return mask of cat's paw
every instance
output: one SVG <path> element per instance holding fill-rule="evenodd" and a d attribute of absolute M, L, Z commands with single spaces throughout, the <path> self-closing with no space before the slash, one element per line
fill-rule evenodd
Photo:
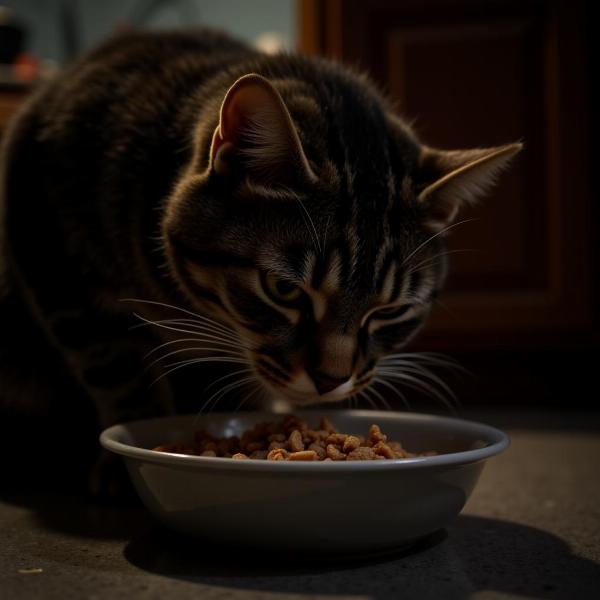
<path fill-rule="evenodd" d="M 136 497 L 133 487 L 121 457 L 103 450 L 99 455 L 96 461 L 90 471 L 88 479 L 88 489 L 91 495 L 97 500 L 122 503 L 131 503 Z"/>

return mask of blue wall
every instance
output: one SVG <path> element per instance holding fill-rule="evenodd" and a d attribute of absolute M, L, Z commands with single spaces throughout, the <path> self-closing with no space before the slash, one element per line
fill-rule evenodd
<path fill-rule="evenodd" d="M 203 24 L 224 29 L 253 43 L 264 32 L 276 33 L 285 48 L 295 48 L 295 0 L 171 0 L 162 2 L 154 0 L 73 0 L 67 2 L 60 0 L 0 0 L 0 4 L 12 9 L 14 14 L 27 26 L 29 36 L 28 49 L 40 58 L 62 62 L 68 58 L 61 20 L 61 6 L 67 5 L 71 7 L 81 48 L 87 48 L 112 32 L 121 24 L 131 23 L 151 28 L 169 28 Z"/>

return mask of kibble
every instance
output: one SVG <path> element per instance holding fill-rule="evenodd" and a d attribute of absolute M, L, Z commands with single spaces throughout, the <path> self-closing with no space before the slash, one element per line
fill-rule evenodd
<path fill-rule="evenodd" d="M 329 458 L 335 461 L 342 460 L 346 460 L 346 455 L 342 452 L 333 444 L 328 444 L 326 448 L 326 453 Z"/>
<path fill-rule="evenodd" d="M 373 448 L 369 447 L 360 446 L 347 454 L 346 460 L 375 460 L 377 456 Z"/>
<path fill-rule="evenodd" d="M 289 454 L 285 449 L 281 448 L 279 449 L 271 450 L 267 455 L 267 460 L 287 460 Z"/>
<path fill-rule="evenodd" d="M 154 447 L 154 451 L 209 457 L 230 458 L 236 460 L 303 461 L 319 461 L 323 462 L 365 460 L 378 460 L 412 458 L 418 456 L 433 456 L 438 453 L 433 450 L 420 453 L 407 452 L 398 441 L 389 441 L 378 425 L 372 423 L 366 435 L 340 433 L 327 418 L 321 418 L 318 429 L 310 429 L 305 421 L 294 415 L 287 415 L 279 422 L 269 422 L 259 423 L 238 437 L 217 438 L 205 431 L 196 432 L 190 445 L 179 441 Z"/>
<path fill-rule="evenodd" d="M 352 435 L 346 437 L 343 443 L 342 450 L 346 454 L 359 447 L 361 443 L 361 441 L 359 437 Z"/>
<path fill-rule="evenodd" d="M 311 461 L 318 460 L 318 456 L 316 452 L 312 450 L 304 450 L 300 451 L 293 452 L 288 455 L 288 460 L 307 461 Z"/>
<path fill-rule="evenodd" d="M 289 437 L 288 442 L 291 451 L 296 453 L 304 450 L 304 444 L 303 440 L 302 435 L 299 430 L 296 429 L 292 431 Z"/>

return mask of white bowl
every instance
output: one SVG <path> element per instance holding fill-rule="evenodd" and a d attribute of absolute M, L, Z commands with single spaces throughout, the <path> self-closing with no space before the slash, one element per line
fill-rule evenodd
<path fill-rule="evenodd" d="M 509 438 L 505 433 L 486 425 L 459 419 L 411 413 L 346 410 L 296 412 L 312 426 L 325 416 L 342 432 L 365 434 L 372 423 L 377 423 L 390 440 L 398 440 L 409 451 L 437 450 L 444 455 L 375 461 L 307 462 L 248 460 L 168 454 L 150 450 L 155 446 L 177 440 L 191 440 L 195 429 L 204 429 L 216 436 L 238 435 L 258 422 L 278 420 L 278 415 L 257 412 L 213 413 L 202 416 L 175 416 L 116 425 L 101 433 L 100 441 L 105 448 L 123 456 L 134 485 L 145 505 L 164 524 L 180 532 L 201 537 L 205 542 L 291 551 L 332 554 L 387 551 L 409 544 L 447 525 L 459 514 L 481 474 L 485 460 L 509 447 Z"/>

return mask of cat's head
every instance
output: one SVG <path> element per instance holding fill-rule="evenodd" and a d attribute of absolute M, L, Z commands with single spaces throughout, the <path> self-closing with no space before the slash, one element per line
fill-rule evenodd
<path fill-rule="evenodd" d="M 218 111 L 199 126 L 195 156 L 168 203 L 163 230 L 170 268 L 190 302 L 205 314 L 233 328 L 240 336 L 252 369 L 264 386 L 295 404 L 302 405 L 350 397 L 372 383 L 379 359 L 402 348 L 423 324 L 445 279 L 444 237 L 461 207 L 481 195 L 521 145 L 458 151 L 439 151 L 421 144 L 409 128 L 389 110 L 384 101 L 362 80 L 343 74 L 317 84 L 294 80 L 268 80 L 252 73 L 236 81 L 227 91 Z"/>

